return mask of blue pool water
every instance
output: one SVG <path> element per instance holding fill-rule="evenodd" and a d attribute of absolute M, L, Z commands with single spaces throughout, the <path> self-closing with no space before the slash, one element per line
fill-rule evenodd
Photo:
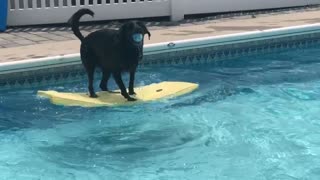
<path fill-rule="evenodd" d="M 52 105 L 45 99 L 38 98 L 35 90 L 0 92 L 0 179 L 43 180 L 61 179 L 66 180 L 106 180 L 210 180 L 294 180 L 298 179 L 309 180 L 320 180 L 320 48 L 303 50 L 216 62 L 208 65 L 177 67 L 162 67 L 141 69 L 137 75 L 137 86 L 167 80 L 197 82 L 201 87 L 193 93 L 173 99 L 129 107 L 107 108 L 96 108 L 64 107 Z M 86 82 L 46 88 L 64 91 L 86 91 Z"/>

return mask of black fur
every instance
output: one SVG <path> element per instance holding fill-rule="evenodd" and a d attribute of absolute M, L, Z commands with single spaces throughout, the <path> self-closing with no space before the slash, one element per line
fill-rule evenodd
<path fill-rule="evenodd" d="M 86 14 L 93 16 L 94 14 L 90 9 L 80 9 L 68 21 L 71 26 L 74 33 L 81 41 L 81 47 L 80 51 L 82 63 L 87 71 L 89 84 L 88 89 L 89 89 L 90 97 L 97 97 L 93 88 L 93 81 L 95 68 L 100 67 L 103 73 L 103 76 L 100 85 L 101 90 L 108 91 L 107 84 L 109 78 L 112 74 L 121 91 L 121 93 L 128 101 L 133 101 L 136 100 L 128 95 L 135 95 L 134 88 L 134 82 L 136 69 L 140 60 L 143 58 L 143 41 L 139 43 L 134 42 L 132 36 L 135 33 L 148 34 L 150 39 L 151 34 L 143 23 L 138 21 L 131 21 L 124 24 L 118 30 L 104 29 L 93 32 L 86 37 L 82 35 L 79 29 L 79 21 L 82 16 Z M 124 72 L 130 72 L 129 93 L 128 93 L 122 80 L 121 73 Z"/>

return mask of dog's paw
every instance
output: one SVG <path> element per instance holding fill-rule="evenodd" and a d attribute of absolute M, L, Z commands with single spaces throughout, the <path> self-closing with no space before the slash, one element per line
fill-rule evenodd
<path fill-rule="evenodd" d="M 100 85 L 100 89 L 103 91 L 109 91 L 107 87 L 107 86 Z"/>
<path fill-rule="evenodd" d="M 91 94 L 90 97 L 93 98 L 97 98 L 99 96 L 96 94 Z"/>
<path fill-rule="evenodd" d="M 136 101 L 137 99 L 130 97 L 126 99 L 129 101 Z"/>

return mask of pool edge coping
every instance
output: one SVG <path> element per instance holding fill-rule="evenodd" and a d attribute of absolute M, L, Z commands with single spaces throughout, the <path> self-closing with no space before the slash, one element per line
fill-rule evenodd
<path fill-rule="evenodd" d="M 149 55 L 187 49 L 191 49 L 192 47 L 203 48 L 201 47 L 215 46 L 227 44 L 231 44 L 237 42 L 246 42 L 261 39 L 268 39 L 278 37 L 284 37 L 292 35 L 303 34 L 307 32 L 313 32 L 320 31 L 320 23 L 314 23 L 302 25 L 268 29 L 264 30 L 258 30 L 222 35 L 188 39 L 182 40 L 172 41 L 150 44 L 144 46 L 144 55 Z M 20 72 L 31 70 L 41 69 L 45 67 L 59 67 L 67 65 L 77 65 L 81 64 L 80 57 L 80 53 L 73 53 L 75 54 L 70 54 L 31 59 L 20 60 L 11 62 L 6 62 L 0 63 L 0 74 L 4 75 L 9 73 Z"/>

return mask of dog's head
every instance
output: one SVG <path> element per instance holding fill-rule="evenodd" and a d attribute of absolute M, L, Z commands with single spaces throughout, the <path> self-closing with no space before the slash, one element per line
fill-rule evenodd
<path fill-rule="evenodd" d="M 142 22 L 138 21 L 131 21 L 122 25 L 121 29 L 120 27 L 121 36 L 134 45 L 142 45 L 144 40 L 144 35 L 147 33 L 150 40 L 151 34 L 147 28 Z"/>

